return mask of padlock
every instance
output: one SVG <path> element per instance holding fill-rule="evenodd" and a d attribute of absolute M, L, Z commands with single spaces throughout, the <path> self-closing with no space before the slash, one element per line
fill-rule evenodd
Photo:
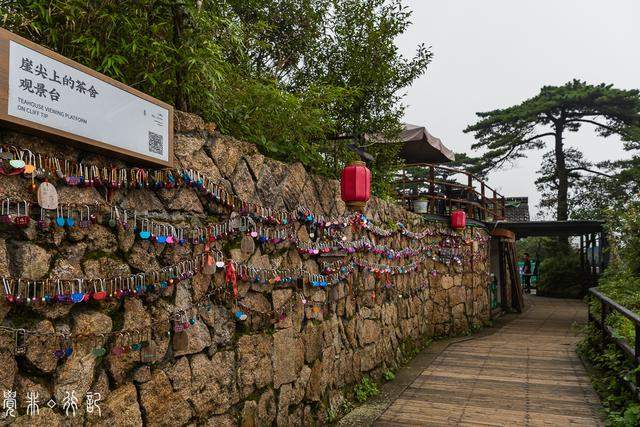
<path fill-rule="evenodd" d="M 6 201 L 3 201 L 0 208 L 0 223 L 9 224 L 13 223 L 13 218 L 10 212 L 11 205 L 9 199 L 6 199 Z"/>
<path fill-rule="evenodd" d="M 29 215 L 29 207 L 30 207 L 28 202 L 24 201 L 23 204 L 24 211 L 22 213 L 20 209 L 20 204 L 17 204 L 17 214 L 14 218 L 13 221 L 16 226 L 20 228 L 26 228 L 29 224 L 31 219 Z"/>

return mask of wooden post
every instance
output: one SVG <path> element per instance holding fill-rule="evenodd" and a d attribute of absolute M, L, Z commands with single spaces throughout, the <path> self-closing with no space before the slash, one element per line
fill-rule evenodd
<path fill-rule="evenodd" d="M 508 289 L 506 285 L 506 279 L 505 256 L 504 252 L 505 245 L 500 237 L 498 239 L 498 250 L 499 266 L 499 270 L 501 301 L 502 308 L 505 310 L 509 310 L 511 301 L 510 294 L 508 293 Z"/>
<path fill-rule="evenodd" d="M 498 210 L 497 197 L 497 193 L 495 189 L 493 191 L 493 220 L 494 222 L 498 220 Z"/>
<path fill-rule="evenodd" d="M 473 190 L 473 179 L 471 175 L 472 174 L 467 174 L 468 179 L 467 186 L 466 194 L 467 206 L 467 214 L 469 218 L 477 219 L 478 218 L 474 218 L 473 213 L 472 196 Z"/>
<path fill-rule="evenodd" d="M 406 169 L 402 169 L 402 184 L 400 190 L 399 195 L 401 199 L 400 201 L 405 207 L 409 207 L 407 205 L 409 200 L 405 198 L 405 193 L 407 184 L 406 183 L 407 178 L 406 177 Z"/>
<path fill-rule="evenodd" d="M 604 259 L 604 232 L 600 231 L 602 232 L 598 233 L 599 241 L 598 248 L 599 274 L 603 274 L 605 266 Z"/>
<path fill-rule="evenodd" d="M 585 266 L 585 242 L 584 235 L 580 235 L 580 261 L 582 280 L 582 285 L 584 289 L 588 289 L 589 287 L 589 281 L 587 280 L 587 276 Z"/>
<path fill-rule="evenodd" d="M 582 235 L 580 235 L 580 258 L 581 268 L 584 272 L 584 266 L 585 262 L 584 257 L 584 236 Z"/>
<path fill-rule="evenodd" d="M 601 346 L 603 351 L 604 351 L 606 343 L 606 323 L 605 325 L 607 315 L 608 307 L 606 303 L 602 300 L 600 300 L 601 302 L 601 329 L 602 337 Z"/>
<path fill-rule="evenodd" d="M 485 195 L 485 185 L 484 181 L 481 181 L 481 202 L 482 216 L 481 220 L 486 220 L 487 218 L 487 209 Z"/>
<path fill-rule="evenodd" d="M 590 257 L 591 249 L 590 251 L 591 243 L 591 234 L 587 234 L 586 237 L 586 252 L 585 256 L 587 269 L 589 276 L 591 275 L 591 262 Z"/>
<path fill-rule="evenodd" d="M 595 233 L 591 233 L 591 240 L 593 243 L 593 247 L 591 251 L 591 274 L 595 276 L 598 273 L 596 269 L 597 269 L 598 265 L 596 262 L 595 252 L 596 246 L 596 235 Z"/>
<path fill-rule="evenodd" d="M 640 324 L 635 323 L 635 345 L 634 347 L 635 351 L 634 356 L 636 367 L 635 379 L 636 387 L 640 387 L 640 370 L 637 369 L 640 364 Z"/>
<path fill-rule="evenodd" d="M 438 210 L 437 209 L 437 205 L 439 202 L 436 196 L 435 183 L 435 169 L 433 165 L 429 165 L 429 191 L 432 202 L 430 204 L 431 214 L 436 214 Z"/>
<path fill-rule="evenodd" d="M 606 233 L 602 232 L 602 236 L 603 246 L 602 250 L 603 252 L 603 270 L 608 266 L 609 262 L 609 254 L 608 249 L 609 245 Z"/>

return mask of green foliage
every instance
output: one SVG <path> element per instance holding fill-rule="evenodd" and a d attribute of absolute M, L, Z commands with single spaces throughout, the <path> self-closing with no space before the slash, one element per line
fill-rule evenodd
<path fill-rule="evenodd" d="M 579 255 L 572 248 L 568 252 L 558 251 L 555 256 L 544 259 L 540 264 L 539 269 L 539 278 L 537 284 L 537 294 L 543 296 L 571 298 L 581 298 L 584 294 L 581 268 Z"/>
<path fill-rule="evenodd" d="M 541 262 L 548 258 L 556 256 L 558 250 L 557 243 L 554 239 L 547 237 L 529 237 L 527 238 L 516 240 L 516 250 L 520 257 L 526 252 L 530 254 L 532 260 Z"/>
<path fill-rule="evenodd" d="M 328 410 L 327 408 L 326 419 L 329 424 L 330 424 L 334 423 L 338 418 L 336 412 L 333 410 L 329 408 Z"/>
<path fill-rule="evenodd" d="M 370 398 L 378 395 L 380 391 L 376 383 L 367 376 L 363 377 L 361 382 L 354 387 L 354 393 L 356 400 L 360 403 L 364 403 Z"/>
<path fill-rule="evenodd" d="M 396 376 L 394 372 L 390 370 L 387 370 L 383 372 L 383 375 L 382 375 L 385 381 L 390 381 L 394 379 L 395 379 Z"/>
<path fill-rule="evenodd" d="M 330 170 L 319 152 L 316 142 L 323 139 L 326 131 L 333 129 L 333 120 L 322 107 L 324 100 L 309 93 L 304 96 L 298 96 L 281 90 L 270 82 L 249 81 L 241 77 L 231 78 L 227 80 L 228 85 L 221 87 L 216 96 L 224 101 L 222 107 L 214 113 L 214 119 L 222 132 L 258 145 L 263 153 L 274 158 L 290 162 L 299 161 L 313 171 L 328 175 Z M 338 92 L 326 96 L 339 95 Z"/>
<path fill-rule="evenodd" d="M 34 0 L 2 1 L 2 26 L 116 79 L 140 89 L 154 96 L 174 104 L 178 108 L 202 114 L 209 120 L 215 91 L 233 68 L 229 58 L 242 54 L 242 35 L 240 27 L 222 11 L 210 6 L 198 9 L 192 1 L 174 1 L 140 0 L 135 2 L 67 0 L 63 1 Z"/>
<path fill-rule="evenodd" d="M 349 413 L 354 407 L 353 403 L 347 399 L 345 399 L 342 404 L 341 406 L 341 410 L 343 414 Z"/>
<path fill-rule="evenodd" d="M 344 164 L 356 157 L 347 144 L 367 145 L 364 135 L 381 135 L 392 142 L 396 137 L 403 112 L 402 91 L 426 70 L 432 54 L 421 44 L 414 55 L 407 58 L 399 53 L 394 40 L 410 26 L 410 11 L 397 0 L 206 0 L 199 2 L 188 0 L 140 0 L 136 2 L 68 0 L 0 0 L 0 18 L 4 27 L 107 75 L 175 105 L 178 109 L 196 113 L 216 123 L 222 132 L 257 144 L 263 153 L 281 160 L 301 162 L 312 171 L 337 178 Z M 371 166 L 374 191 L 380 194 L 390 194 L 390 175 L 397 164 L 398 145 L 375 142 L 365 148 L 376 157 Z"/>
<path fill-rule="evenodd" d="M 564 132 L 578 132 L 584 124 L 592 125 L 600 136 L 605 137 L 616 134 L 621 136 L 627 149 L 640 148 L 640 91 L 618 89 L 606 84 L 591 85 L 576 79 L 562 86 L 544 86 L 538 95 L 512 107 L 477 113 L 479 120 L 466 128 L 464 132 L 473 132 L 478 142 L 473 145 L 473 149 L 486 149 L 483 155 L 475 160 L 476 168 L 483 173 L 523 157 L 531 150 L 542 149 L 547 146 L 547 137 L 553 141 L 553 154 L 548 155 L 541 171 L 543 175 L 539 183 L 555 192 L 555 200 L 546 200 L 547 205 L 556 205 L 556 219 L 565 220 L 569 218 L 568 191 L 575 182 L 576 175 L 587 171 L 577 150 L 567 151 L 564 146 L 563 138 Z"/>
<path fill-rule="evenodd" d="M 612 250 L 610 254 L 612 262 L 599 281 L 598 290 L 630 310 L 640 313 L 640 235 L 640 202 L 636 197 L 616 206 L 609 218 L 608 227 Z M 607 424 L 614 426 L 635 426 L 640 424 L 640 405 L 632 392 L 621 379 L 634 380 L 637 369 L 632 360 L 614 345 L 609 345 L 604 352 L 599 349 L 601 338 L 600 332 L 592 326 L 587 328 L 586 335 L 579 345 L 579 352 L 599 369 L 599 373 L 591 379 L 596 389 L 601 396 L 607 412 Z M 628 319 L 614 312 L 608 315 L 606 323 L 612 328 L 614 337 L 626 340 L 632 347 L 635 340 L 635 325 Z M 592 312 L 597 317 L 600 313 L 600 303 L 593 298 L 590 302 Z"/>
<path fill-rule="evenodd" d="M 636 195 L 636 199 L 625 203 L 620 210 L 610 217 L 610 234 L 615 240 L 615 244 L 619 251 L 618 257 L 621 264 L 621 268 L 636 276 L 640 276 L 640 200 Z"/>
<path fill-rule="evenodd" d="M 591 85 L 578 80 L 574 80 L 562 86 L 544 86 L 538 95 L 512 107 L 477 113 L 480 119 L 477 123 L 466 128 L 464 132 L 474 132 L 478 141 L 472 148 L 488 148 L 487 153 L 483 157 L 485 167 L 497 167 L 510 160 L 525 157 L 525 151 L 531 149 L 540 149 L 546 145 L 542 138 L 555 135 L 555 130 L 559 128 L 575 133 L 586 123 L 594 125 L 598 134 L 603 137 L 618 134 L 633 147 L 640 141 L 640 92 L 636 90 L 621 90 L 605 84 Z M 554 132 L 540 132 L 540 126 L 550 127 Z"/>
<path fill-rule="evenodd" d="M 578 353 L 595 368 L 596 372 L 591 375 L 591 381 L 603 404 L 606 414 L 606 426 L 629 427 L 637 426 L 640 422 L 640 404 L 636 401 L 633 392 L 619 379 L 622 377 L 631 378 L 635 372 L 632 364 L 629 358 L 613 344 L 607 346 L 604 351 L 600 351 L 601 337 L 600 332 L 591 325 L 586 327 L 584 337 L 578 344 Z"/>
<path fill-rule="evenodd" d="M 581 152 L 574 148 L 568 148 L 565 152 L 565 161 L 568 173 L 568 183 L 569 187 L 568 200 L 569 217 L 572 219 L 599 220 L 607 218 L 615 207 L 621 205 L 640 191 L 640 159 L 637 155 L 630 159 L 600 162 L 595 164 L 586 160 Z M 544 154 L 541 167 L 538 171 L 539 177 L 535 183 L 542 196 L 540 208 L 550 213 L 557 209 L 557 200 L 558 178 L 554 151 L 550 151 Z"/>

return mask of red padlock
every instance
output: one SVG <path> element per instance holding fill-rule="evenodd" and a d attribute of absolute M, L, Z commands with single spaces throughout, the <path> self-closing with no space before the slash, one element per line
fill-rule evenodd
<path fill-rule="evenodd" d="M 21 212 L 19 202 L 16 207 L 17 211 L 17 215 L 14 217 L 13 221 L 14 225 L 20 228 L 25 228 L 29 225 L 30 221 L 29 210 L 29 203 L 25 201 L 23 206 L 25 211 Z"/>

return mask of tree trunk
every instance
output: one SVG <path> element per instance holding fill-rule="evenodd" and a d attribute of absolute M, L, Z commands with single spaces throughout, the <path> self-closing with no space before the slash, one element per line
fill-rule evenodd
<path fill-rule="evenodd" d="M 568 220 L 569 213 L 568 210 L 568 173 L 566 165 L 565 155 L 563 141 L 564 124 L 558 123 L 555 130 L 555 147 L 556 173 L 558 182 L 557 193 L 557 212 L 556 219 L 559 221 L 564 221 Z M 568 237 L 559 237 L 559 243 L 567 247 L 568 249 Z"/>
<path fill-rule="evenodd" d="M 176 59 L 175 75 L 176 89 L 174 101 L 175 107 L 180 110 L 187 112 L 189 111 L 188 102 L 184 94 L 182 80 L 182 68 L 180 65 L 181 59 L 178 55 Z M 173 35 L 173 43 L 178 51 L 178 46 L 180 46 L 182 42 L 182 37 L 184 22 L 184 14 L 180 9 L 180 5 L 175 5 L 172 7 L 173 23 L 174 30 Z"/>

